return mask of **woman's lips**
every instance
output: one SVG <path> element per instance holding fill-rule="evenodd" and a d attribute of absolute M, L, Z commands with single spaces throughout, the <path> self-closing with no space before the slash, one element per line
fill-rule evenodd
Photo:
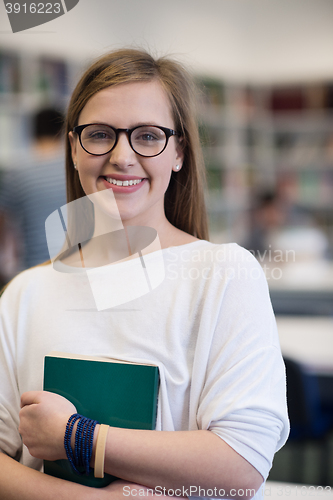
<path fill-rule="evenodd" d="M 142 187 L 142 185 L 148 180 L 145 178 L 134 177 L 126 176 L 122 176 L 120 179 L 117 175 L 118 178 L 106 176 L 107 177 L 102 177 L 105 186 L 109 189 L 111 188 L 114 192 L 125 193 L 131 193 L 136 191 Z"/>

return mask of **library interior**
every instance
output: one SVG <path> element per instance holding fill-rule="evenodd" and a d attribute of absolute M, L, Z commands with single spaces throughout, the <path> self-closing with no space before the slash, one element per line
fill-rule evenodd
<path fill-rule="evenodd" d="M 113 48 L 136 45 L 160 54 L 173 53 L 192 70 L 198 89 L 198 121 L 207 174 L 206 200 L 209 216 L 210 240 L 215 243 L 235 242 L 249 250 L 260 263 L 266 275 L 273 307 L 276 316 L 282 353 L 286 363 L 288 396 L 291 431 L 287 444 L 276 454 L 269 478 L 272 484 L 288 484 L 292 494 L 294 485 L 333 486 L 333 58 L 333 6 L 331 0 L 221 0 L 168 2 L 169 6 L 152 7 L 153 1 L 129 2 L 131 12 L 120 2 L 102 0 L 111 17 L 110 30 L 99 12 L 98 23 L 85 3 L 88 13 L 80 18 L 80 3 L 73 11 L 71 34 L 54 33 L 60 20 L 11 36 L 5 19 L 1 20 L 0 47 L 0 285 L 4 285 L 23 269 L 49 259 L 38 255 L 35 262 L 26 263 L 25 249 L 32 241 L 25 241 L 24 214 L 1 208 L 11 192 L 5 188 L 8 177 L 16 180 L 16 194 L 23 197 L 25 171 L 33 167 L 36 157 L 59 166 L 63 157 L 62 145 L 56 147 L 47 160 L 43 146 L 36 146 L 36 114 L 43 109 L 63 114 L 80 75 L 94 57 Z M 38 211 L 42 203 L 66 204 L 64 173 L 51 177 L 46 181 L 53 186 L 54 199 L 39 200 L 28 209 Z M 175 39 L 172 43 L 166 33 L 172 25 Z M 39 187 L 43 181 L 37 177 L 30 181 Z M 88 14 L 94 18 L 90 27 Z"/>

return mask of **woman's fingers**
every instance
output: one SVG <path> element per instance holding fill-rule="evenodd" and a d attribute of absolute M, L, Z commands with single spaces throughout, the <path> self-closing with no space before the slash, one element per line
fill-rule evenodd
<path fill-rule="evenodd" d="M 21 399 L 21 408 L 22 408 L 27 405 L 38 403 L 40 402 L 40 394 L 44 392 L 42 391 L 30 391 L 22 394 Z"/>
<path fill-rule="evenodd" d="M 28 405 L 35 404 L 40 404 L 47 405 L 48 408 L 54 408 L 55 411 L 59 412 L 63 411 L 67 413 L 69 411 L 75 414 L 76 408 L 70 401 L 63 397 L 57 394 L 51 392 L 45 391 L 30 391 L 22 394 L 21 399 L 21 408 Z"/>
<path fill-rule="evenodd" d="M 22 437 L 24 443 L 28 448 L 31 454 L 36 457 L 52 460 L 59 458 L 65 458 L 64 441 L 64 435 L 68 419 L 76 410 L 75 406 L 69 401 L 61 396 L 50 392 L 42 391 L 31 391 L 23 394 L 21 398 L 20 422 L 19 431 Z"/>

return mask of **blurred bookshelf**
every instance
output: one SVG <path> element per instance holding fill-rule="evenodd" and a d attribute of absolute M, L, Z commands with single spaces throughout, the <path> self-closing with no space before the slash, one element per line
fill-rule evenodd
<path fill-rule="evenodd" d="M 231 241 L 244 242 L 249 226 L 249 216 L 253 194 L 267 190 L 282 192 L 300 210 L 311 215 L 326 234 L 332 246 L 333 234 L 333 83 L 329 82 L 274 85 L 245 85 L 225 83 L 203 77 L 198 80 L 201 98 L 199 115 L 208 179 L 207 201 L 210 215 L 211 239 L 216 242 Z"/>
<path fill-rule="evenodd" d="M 235 84 L 205 77 L 198 77 L 200 101 L 199 114 L 200 127 L 208 178 L 207 202 L 209 211 L 211 239 L 215 242 L 235 241 L 241 243 L 245 241 L 250 227 L 249 220 L 253 194 L 262 190 L 282 190 L 299 209 L 312 215 L 326 234 L 333 249 L 333 82 L 304 82 L 300 84 L 270 85 L 255 85 Z M 83 67 L 82 62 L 44 54 L 37 54 L 0 47 L 0 170 L 16 165 L 26 158 L 31 142 L 31 115 L 41 107 L 53 105 L 65 111 L 71 93 Z"/>
<path fill-rule="evenodd" d="M 24 159 L 29 152 L 31 141 L 31 117 L 34 112 L 45 106 L 54 106 L 64 112 L 81 66 L 77 63 L 52 56 L 27 53 L 20 51 L 10 50 L 0 47 L 0 169 L 9 168 Z"/>

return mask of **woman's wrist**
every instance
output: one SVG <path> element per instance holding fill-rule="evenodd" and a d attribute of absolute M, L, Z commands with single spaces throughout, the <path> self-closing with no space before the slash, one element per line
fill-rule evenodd
<path fill-rule="evenodd" d="M 89 475 L 90 471 L 93 446 L 93 441 L 95 432 L 95 428 L 98 423 L 96 420 L 90 419 L 74 412 L 69 418 L 67 422 L 63 441 L 67 458 L 73 470 L 80 475 Z"/>
<path fill-rule="evenodd" d="M 101 456 L 105 457 L 106 443 L 106 436 L 109 426 L 102 425 L 97 423 L 93 429 L 92 446 L 92 450 L 90 460 L 90 468 L 95 469 L 96 451 L 98 439 L 102 437 L 102 442 L 99 443 L 99 454 L 101 459 Z M 73 423 L 70 439 L 70 444 L 73 455 L 75 454 L 76 450 L 76 443 L 77 429 L 79 422 L 79 418 Z M 63 458 L 68 459 L 68 454 L 65 448 L 65 436 L 62 436 L 62 442 L 64 443 L 63 450 Z M 101 426 L 103 429 L 103 433 L 104 437 L 100 435 Z M 68 427 L 68 423 L 72 415 L 67 420 L 66 427 Z"/>

